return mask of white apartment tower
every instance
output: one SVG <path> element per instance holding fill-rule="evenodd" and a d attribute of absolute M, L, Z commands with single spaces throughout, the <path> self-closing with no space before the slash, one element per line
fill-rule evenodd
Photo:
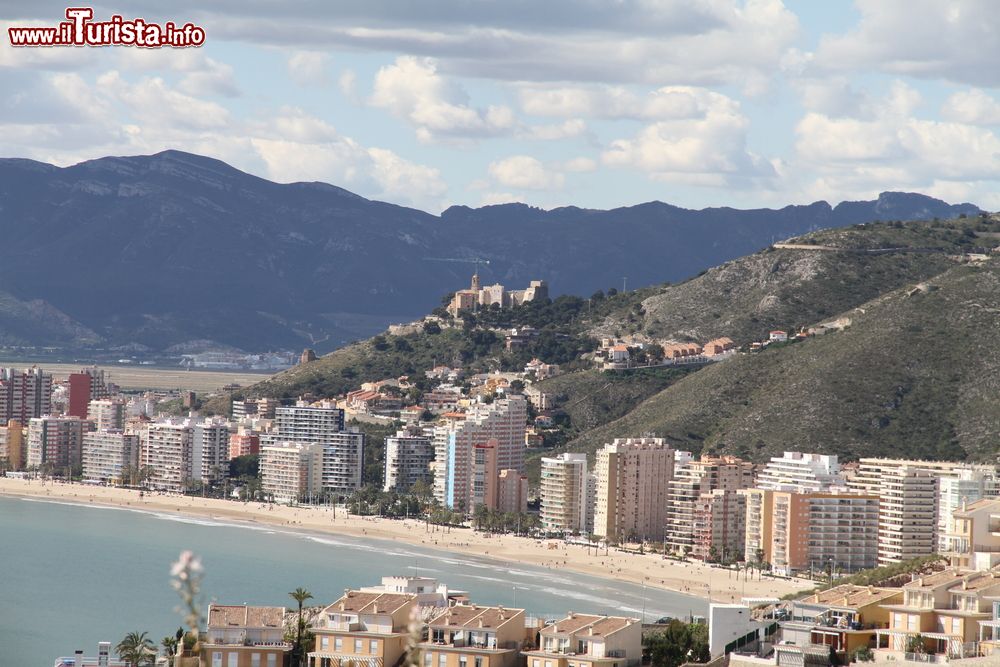
<path fill-rule="evenodd" d="M 104 483 L 129 483 L 128 472 L 139 467 L 139 435 L 127 433 L 117 429 L 102 429 L 83 434 L 82 473 L 85 480 Z"/>
<path fill-rule="evenodd" d="M 433 484 L 433 474 L 430 468 L 435 456 L 433 438 L 420 431 L 401 430 L 385 439 L 385 460 L 384 491 L 407 491 L 418 482 L 423 482 L 429 485 Z"/>
<path fill-rule="evenodd" d="M 145 428 L 145 439 L 141 449 L 140 465 L 152 467 L 153 473 L 150 483 L 154 488 L 172 491 L 184 491 L 192 475 L 193 428 L 188 420 L 173 419 L 148 423 Z"/>
<path fill-rule="evenodd" d="M 120 429 L 124 428 L 125 421 L 126 407 L 123 401 L 115 399 L 104 398 L 106 399 L 94 399 L 89 402 L 87 410 L 87 419 L 93 422 L 96 430 Z"/>
<path fill-rule="evenodd" d="M 615 440 L 597 452 L 595 468 L 597 482 L 593 533 L 611 540 L 663 540 L 666 517 L 668 484 L 674 475 L 675 451 L 661 438 L 629 438 Z"/>
<path fill-rule="evenodd" d="M 261 487 L 264 492 L 273 495 L 275 502 L 291 502 L 308 499 L 308 497 L 321 491 L 323 459 L 323 447 L 315 443 L 280 442 L 261 447 L 260 464 Z"/>
<path fill-rule="evenodd" d="M 191 473 L 193 478 L 205 484 L 211 484 L 228 477 L 229 446 L 230 426 L 228 422 L 219 418 L 212 418 L 192 424 L 191 445 Z"/>
<path fill-rule="evenodd" d="M 541 462 L 540 485 L 540 518 L 542 527 L 546 532 L 588 534 L 593 524 L 593 511 L 590 505 L 588 492 L 589 480 L 587 458 L 585 454 L 573 453 L 563 453 L 555 457 L 542 457 Z"/>
<path fill-rule="evenodd" d="M 756 488 L 771 490 L 786 490 L 800 492 L 811 492 L 822 491 L 835 487 L 845 487 L 845 480 L 841 474 L 837 456 L 785 451 L 782 457 L 772 457 L 757 477 Z"/>

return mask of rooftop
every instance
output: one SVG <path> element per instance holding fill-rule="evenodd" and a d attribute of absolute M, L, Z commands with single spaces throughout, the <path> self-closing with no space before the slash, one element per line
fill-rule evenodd
<path fill-rule="evenodd" d="M 862 586 L 851 584 L 844 584 L 839 586 L 815 593 L 799 599 L 799 602 L 807 604 L 821 604 L 833 607 L 856 608 L 867 606 L 871 604 L 884 601 L 901 593 L 901 588 L 881 588 L 869 586 Z"/>
<path fill-rule="evenodd" d="M 582 633 L 593 636 L 608 636 L 637 622 L 634 618 L 576 614 L 571 612 L 567 617 L 547 626 L 540 631 L 542 635 Z"/>
<path fill-rule="evenodd" d="M 455 605 L 434 618 L 429 622 L 429 626 L 436 628 L 481 628 L 496 629 L 508 622 L 518 615 L 523 613 L 523 609 L 510 609 L 502 607 L 485 607 L 477 605 Z"/>
<path fill-rule="evenodd" d="M 415 599 L 414 595 L 394 593 L 367 592 L 348 590 L 345 595 L 328 607 L 325 611 L 339 611 L 360 614 L 364 613 L 369 614 L 392 614 L 411 601 Z"/>
<path fill-rule="evenodd" d="M 210 604 L 208 612 L 208 628 L 227 628 L 231 627 L 252 628 L 279 628 L 283 627 L 285 607 L 263 607 L 240 605 L 222 605 Z"/>

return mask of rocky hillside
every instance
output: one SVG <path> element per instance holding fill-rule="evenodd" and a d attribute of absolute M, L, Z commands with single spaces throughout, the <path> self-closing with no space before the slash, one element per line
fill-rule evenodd
<path fill-rule="evenodd" d="M 791 249 L 754 255 L 708 273 L 691 284 L 727 321 L 739 324 L 738 337 L 760 337 L 771 324 L 806 324 L 835 314 L 851 323 L 845 329 L 739 356 L 691 373 L 641 403 L 624 416 L 587 432 L 565 445 L 568 450 L 591 452 L 613 437 L 654 432 L 696 452 L 731 452 L 759 460 L 789 448 L 838 454 L 848 459 L 869 455 L 989 459 L 996 456 L 1000 417 L 995 401 L 1000 355 L 993 338 L 1000 320 L 1000 260 L 994 255 L 982 261 L 969 261 L 958 253 L 975 245 L 996 246 L 996 223 L 973 219 L 895 227 L 886 225 L 811 235 L 804 242 L 848 248 L 909 246 L 903 251 L 874 258 L 858 253 Z M 726 311 L 706 285 L 728 274 L 743 276 L 742 284 L 732 284 L 733 307 Z M 782 308 L 780 317 L 761 318 L 757 305 L 772 295 Z M 711 317 L 699 317 L 697 333 L 719 332 Z M 677 287 L 644 301 L 650 321 L 650 304 L 677 296 Z M 686 322 L 676 313 L 662 331 L 677 333 Z M 932 246 L 942 252 L 922 252 Z"/>

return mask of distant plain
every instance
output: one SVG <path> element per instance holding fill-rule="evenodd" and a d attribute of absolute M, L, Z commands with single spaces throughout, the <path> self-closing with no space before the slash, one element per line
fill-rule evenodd
<path fill-rule="evenodd" d="M 270 373 L 242 371 L 191 370 L 122 364 L 105 364 L 97 367 L 106 370 L 106 379 L 117 384 L 124 390 L 190 390 L 198 392 L 208 392 L 217 391 L 227 384 L 238 384 L 245 387 L 268 378 Z M 0 360 L 0 367 L 24 368 L 38 365 L 53 375 L 55 380 L 65 380 L 70 373 L 76 372 L 88 365 L 84 363 L 52 363 L 37 361 L 5 360 Z"/>

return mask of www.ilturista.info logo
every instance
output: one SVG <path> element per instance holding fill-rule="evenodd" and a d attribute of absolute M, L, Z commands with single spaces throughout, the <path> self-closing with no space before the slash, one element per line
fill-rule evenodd
<path fill-rule="evenodd" d="M 119 15 L 114 15 L 107 21 L 93 21 L 93 8 L 73 7 L 65 9 L 66 20 L 56 26 L 44 27 L 8 27 L 8 33 L 11 45 L 17 47 L 90 46 L 135 46 L 149 48 L 172 47 L 177 48 L 198 47 L 204 44 L 206 35 L 203 28 L 188 22 L 181 26 L 173 22 L 167 22 L 161 25 L 138 18 L 127 20 Z"/>

